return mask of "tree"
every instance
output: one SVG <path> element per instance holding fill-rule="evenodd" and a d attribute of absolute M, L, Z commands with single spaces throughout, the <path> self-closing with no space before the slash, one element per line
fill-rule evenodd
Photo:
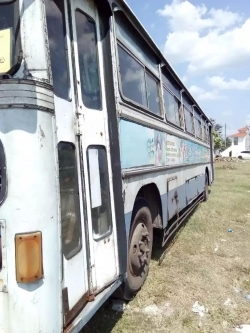
<path fill-rule="evenodd" d="M 219 150 L 222 149 L 223 145 L 223 141 L 221 136 L 220 133 L 218 133 L 214 128 L 213 130 L 213 134 L 214 148 L 215 150 Z"/>
<path fill-rule="evenodd" d="M 211 123 L 212 121 L 213 128 L 213 132 L 214 149 L 217 150 L 221 150 L 223 147 L 224 141 L 222 137 L 222 128 L 223 126 L 217 123 L 215 119 L 210 118 Z"/>
<path fill-rule="evenodd" d="M 212 118 L 210 118 L 210 120 L 212 123 L 214 130 L 220 134 L 221 137 L 222 135 L 222 130 L 223 126 L 220 124 L 216 123 L 216 120 Z"/>

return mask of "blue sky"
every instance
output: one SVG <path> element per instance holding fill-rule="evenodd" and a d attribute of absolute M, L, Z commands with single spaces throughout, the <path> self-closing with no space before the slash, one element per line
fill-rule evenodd
<path fill-rule="evenodd" d="M 168 60 L 207 115 L 223 125 L 227 123 L 227 135 L 235 133 L 237 129 L 250 124 L 250 2 L 245 0 L 222 0 L 218 1 L 212 0 L 150 0 L 126 0 L 129 5 Z"/>

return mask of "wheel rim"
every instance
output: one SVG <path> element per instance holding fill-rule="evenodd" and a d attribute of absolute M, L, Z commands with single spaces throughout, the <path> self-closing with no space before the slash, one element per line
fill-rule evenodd
<path fill-rule="evenodd" d="M 140 276 L 145 269 L 146 266 L 149 266 L 149 262 L 151 255 L 151 250 L 150 243 L 151 241 L 149 237 L 149 231 L 144 222 L 144 221 L 140 220 L 138 224 L 137 224 L 132 236 L 130 244 L 129 255 L 129 267 L 130 271 L 133 276 Z"/>

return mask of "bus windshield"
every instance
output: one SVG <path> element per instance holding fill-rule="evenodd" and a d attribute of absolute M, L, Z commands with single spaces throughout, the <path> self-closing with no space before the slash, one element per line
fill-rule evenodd
<path fill-rule="evenodd" d="M 19 28 L 20 24 L 19 19 L 19 1 L 17 0 L 13 2 L 9 3 L 5 3 L 0 0 L 0 75 L 12 72 L 13 68 L 17 65 L 19 54 L 20 47 L 18 47 L 19 41 Z"/>

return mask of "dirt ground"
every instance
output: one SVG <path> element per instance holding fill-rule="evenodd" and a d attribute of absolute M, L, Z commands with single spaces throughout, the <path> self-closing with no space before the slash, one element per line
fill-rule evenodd
<path fill-rule="evenodd" d="M 133 301 L 129 303 L 123 313 L 117 313 L 111 310 L 110 300 L 104 305 L 82 331 L 82 333 L 143 333 L 147 332 L 166 333 L 205 333 L 236 332 L 237 325 L 250 324 L 250 183 L 250 163 L 235 163 L 235 169 L 224 168 L 225 162 L 217 162 L 216 167 L 216 180 L 211 188 L 209 200 L 198 207 L 178 234 L 175 240 L 169 247 L 160 266 L 158 260 L 163 251 L 158 248 L 154 253 L 154 258 L 151 263 L 150 272 L 146 283 Z M 192 307 L 197 300 L 200 305 L 204 305 L 203 313 L 192 312 Z"/>

